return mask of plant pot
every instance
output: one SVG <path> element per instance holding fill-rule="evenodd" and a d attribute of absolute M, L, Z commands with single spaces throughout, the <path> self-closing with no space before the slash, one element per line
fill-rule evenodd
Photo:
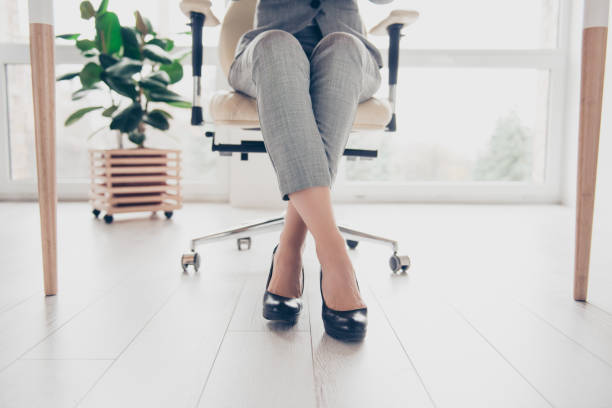
<path fill-rule="evenodd" d="M 180 150 L 151 149 L 147 148 L 123 149 L 90 150 L 91 181 L 90 202 L 93 208 L 93 214 L 97 217 L 102 211 L 106 212 L 104 219 L 107 223 L 113 222 L 113 215 L 119 213 L 164 211 L 167 218 L 172 217 L 173 211 L 182 207 L 182 202 L 180 180 Z"/>

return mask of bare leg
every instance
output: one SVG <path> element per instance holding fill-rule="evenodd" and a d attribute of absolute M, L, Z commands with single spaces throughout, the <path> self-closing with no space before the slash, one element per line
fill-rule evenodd
<path fill-rule="evenodd" d="M 299 297 L 301 294 L 301 289 L 302 285 L 301 280 L 302 254 L 305 247 L 305 240 L 307 231 L 307 227 L 291 202 L 288 203 L 283 231 L 281 233 L 279 245 L 274 257 L 274 265 L 273 272 L 268 289 L 272 293 L 287 297 Z"/>
<path fill-rule="evenodd" d="M 330 188 L 325 186 L 317 186 L 294 192 L 289 195 L 290 200 L 315 239 L 317 255 L 323 271 L 322 291 L 327 306 L 336 310 L 349 310 L 366 307 L 361 297 L 355 278 L 355 273 L 348 255 L 346 244 L 335 222 L 331 201 Z"/>

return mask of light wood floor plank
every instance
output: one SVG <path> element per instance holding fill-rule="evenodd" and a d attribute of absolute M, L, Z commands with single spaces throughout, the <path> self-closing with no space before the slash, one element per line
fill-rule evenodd
<path fill-rule="evenodd" d="M 417 373 L 387 321 L 383 312 L 365 284 L 360 282 L 361 293 L 368 307 L 368 331 L 363 342 L 357 343 L 347 343 L 336 340 L 325 333 L 321 315 L 321 298 L 318 282 L 318 274 L 310 273 L 309 298 L 313 299 L 310 306 L 315 380 L 319 407 L 335 408 L 346 407 L 362 408 L 373 407 L 432 407 L 433 405 Z"/>
<path fill-rule="evenodd" d="M 549 407 L 550 405 L 501 355 L 450 306 L 437 297 L 436 293 L 417 283 L 418 279 L 407 275 L 386 279 L 372 279 L 373 289 L 384 310 L 421 377 L 437 407 Z"/>
<path fill-rule="evenodd" d="M 495 299 L 480 300 L 464 299 L 454 301 L 456 306 L 471 324 L 535 387 L 556 407 L 608 407 L 612 401 L 612 367 L 549 324 L 520 305 L 513 302 L 499 302 Z"/>
<path fill-rule="evenodd" d="M 85 359 L 115 359 L 153 315 L 163 304 L 171 293 L 177 288 L 180 282 L 180 274 L 164 278 L 154 278 L 148 277 L 137 279 L 133 279 L 121 285 L 92 305 L 47 338 L 21 358 Z"/>
<path fill-rule="evenodd" d="M 222 346 L 201 399 L 199 407 L 221 408 L 256 407 L 297 407 L 310 408 L 316 406 L 315 391 L 313 382 L 312 359 L 309 333 L 301 331 L 270 330 L 262 332 L 228 332 Z"/>
<path fill-rule="evenodd" d="M 0 406 L 4 408 L 64 407 L 74 407 L 78 401 L 112 362 L 108 360 L 20 360 L 11 366 L 0 374 Z"/>
<path fill-rule="evenodd" d="M 214 280 L 205 278 L 200 275 L 184 276 L 180 287 L 121 355 L 79 405 L 83 407 L 174 407 L 178 408 L 195 406 L 233 312 L 243 284 L 243 279 Z"/>

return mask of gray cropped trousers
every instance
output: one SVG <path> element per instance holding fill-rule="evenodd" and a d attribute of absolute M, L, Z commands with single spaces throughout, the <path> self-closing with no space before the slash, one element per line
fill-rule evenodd
<path fill-rule="evenodd" d="M 358 104 L 370 98 L 380 88 L 381 78 L 378 65 L 363 43 L 351 33 L 335 32 L 323 37 L 317 25 L 311 25 L 296 34 L 281 30 L 268 30 L 256 36 L 232 63 L 228 76 L 229 84 L 237 91 L 256 98 L 260 124 L 265 146 L 276 174 L 282 200 L 288 201 L 290 193 L 316 186 L 332 186 L 336 177 L 338 165 L 348 139 L 354 120 Z"/>

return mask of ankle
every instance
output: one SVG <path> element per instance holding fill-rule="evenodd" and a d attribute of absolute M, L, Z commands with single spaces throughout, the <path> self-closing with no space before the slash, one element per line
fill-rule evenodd
<path fill-rule="evenodd" d="M 305 246 L 305 237 L 289 237 L 282 233 L 279 240 L 279 246 L 278 250 L 289 253 L 298 254 L 302 254 L 304 250 Z"/>

